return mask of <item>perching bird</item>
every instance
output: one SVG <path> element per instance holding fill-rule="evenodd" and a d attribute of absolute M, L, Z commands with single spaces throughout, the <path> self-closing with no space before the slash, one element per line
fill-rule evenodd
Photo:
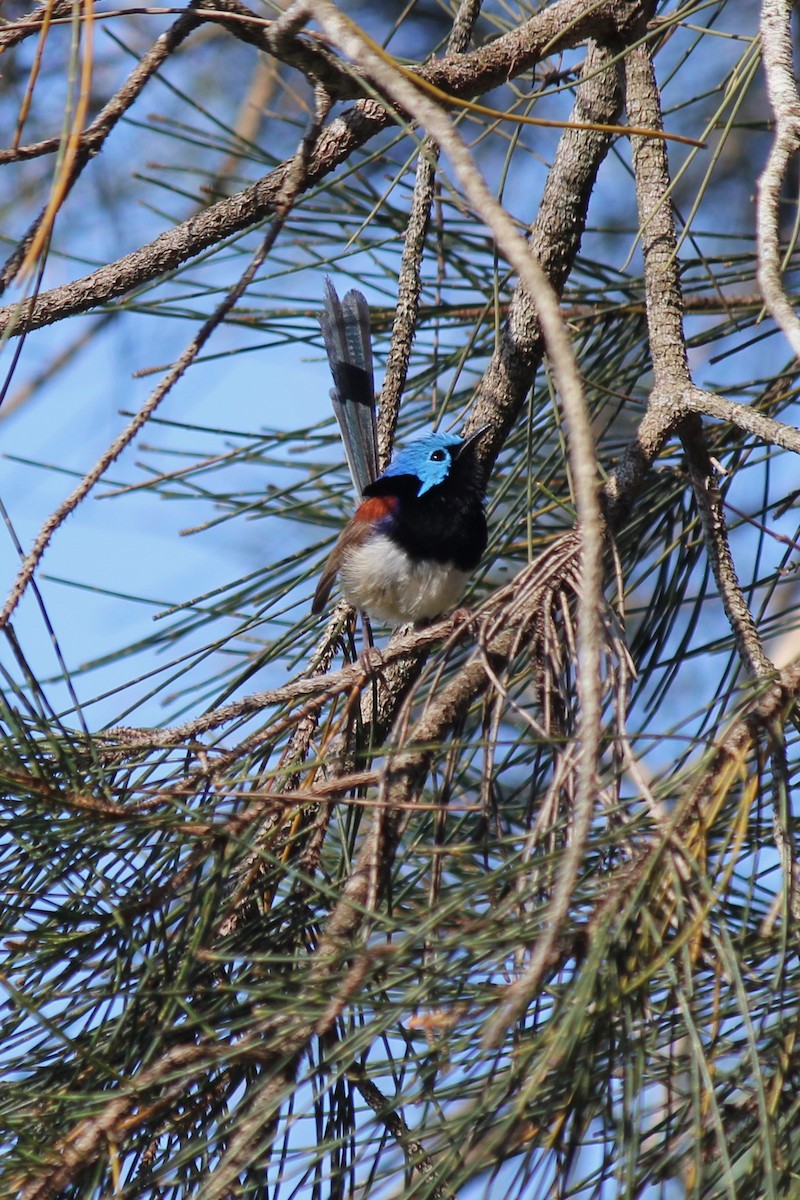
<path fill-rule="evenodd" d="M 413 442 L 396 454 L 383 474 L 379 475 L 369 310 L 365 297 L 353 289 L 340 301 L 328 279 L 321 325 L 335 388 L 330 392 L 354 486 L 361 503 L 338 537 L 320 578 L 312 605 L 314 614 L 323 610 L 338 573 L 347 602 L 378 620 L 396 624 L 434 618 L 457 603 L 470 572 L 476 567 L 487 545 L 487 529 L 484 507 L 485 473 L 476 454 L 476 443 L 488 427 L 482 428 L 465 440 L 451 433 L 432 433 Z"/>

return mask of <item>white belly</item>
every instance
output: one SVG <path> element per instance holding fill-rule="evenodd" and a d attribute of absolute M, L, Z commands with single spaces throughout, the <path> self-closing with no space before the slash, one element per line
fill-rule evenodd
<path fill-rule="evenodd" d="M 368 542 L 348 549 L 341 566 L 341 579 L 345 597 L 353 607 L 365 610 L 371 617 L 390 623 L 414 622 L 435 617 L 455 606 L 463 591 L 468 575 L 451 564 L 428 562 L 416 563 L 384 534 L 370 537 Z"/>

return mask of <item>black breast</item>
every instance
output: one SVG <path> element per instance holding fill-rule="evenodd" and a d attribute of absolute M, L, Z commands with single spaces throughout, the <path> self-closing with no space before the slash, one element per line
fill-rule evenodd
<path fill-rule="evenodd" d="M 484 484 L 483 473 L 471 447 L 466 447 L 462 455 L 454 459 L 447 479 L 421 496 L 417 495 L 419 481 L 416 476 L 383 477 L 370 486 L 369 492 L 390 492 L 398 497 L 399 503 L 387 521 L 393 539 L 415 559 L 454 564 L 459 570 L 470 571 L 479 563 L 487 543 L 487 526 L 483 503 Z"/>

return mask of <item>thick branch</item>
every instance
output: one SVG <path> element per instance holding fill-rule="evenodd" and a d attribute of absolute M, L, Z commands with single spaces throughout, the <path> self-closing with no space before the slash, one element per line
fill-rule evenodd
<path fill-rule="evenodd" d="M 683 326 L 683 299 L 680 285 L 677 246 L 670 194 L 670 178 L 666 146 L 651 139 L 633 137 L 631 141 L 642 246 L 645 258 L 645 277 L 649 338 L 655 382 L 654 395 L 650 403 L 657 403 L 661 395 L 690 382 Z M 625 59 L 628 116 L 633 125 L 648 119 L 655 122 L 655 129 L 662 126 L 661 106 L 651 54 L 648 45 L 640 44 L 632 49 Z"/>

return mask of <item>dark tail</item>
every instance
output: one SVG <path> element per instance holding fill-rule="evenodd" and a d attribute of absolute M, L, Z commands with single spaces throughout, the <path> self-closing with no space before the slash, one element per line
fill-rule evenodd
<path fill-rule="evenodd" d="M 348 464 L 359 501 L 364 490 L 378 475 L 377 427 L 376 420 L 369 310 L 366 299 L 359 291 L 351 290 L 340 300 L 330 279 L 326 279 L 324 305 L 320 322 L 334 384 L 331 394 L 334 411 L 340 428 Z"/>

